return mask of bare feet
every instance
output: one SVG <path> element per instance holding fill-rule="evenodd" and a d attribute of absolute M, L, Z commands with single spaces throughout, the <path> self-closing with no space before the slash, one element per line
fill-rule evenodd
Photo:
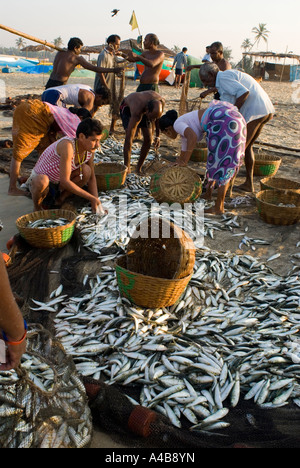
<path fill-rule="evenodd" d="M 242 184 L 233 188 L 233 190 L 239 190 L 241 191 L 254 193 L 255 191 L 254 186 L 250 187 L 252 186 L 246 183 L 245 183 L 243 184 Z"/>
<path fill-rule="evenodd" d="M 8 190 L 8 195 L 11 196 L 24 196 L 30 198 L 30 193 L 27 191 L 16 188 L 13 188 Z"/>

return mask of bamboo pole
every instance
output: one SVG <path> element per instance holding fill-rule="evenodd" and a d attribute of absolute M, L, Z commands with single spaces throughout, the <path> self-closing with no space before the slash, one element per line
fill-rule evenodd
<path fill-rule="evenodd" d="M 32 41 L 49 47 L 58 51 L 62 51 L 65 50 L 61 48 L 56 46 L 53 44 L 47 42 L 47 41 L 39 39 L 35 37 L 24 33 L 13 29 L 6 26 L 0 24 L 0 29 L 2 29 L 11 33 Z"/>

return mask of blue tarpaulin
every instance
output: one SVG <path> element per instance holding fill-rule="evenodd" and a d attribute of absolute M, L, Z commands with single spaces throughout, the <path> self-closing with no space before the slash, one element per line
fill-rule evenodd
<path fill-rule="evenodd" d="M 53 66 L 51 65 L 35 65 L 37 66 L 32 66 L 22 67 L 21 71 L 24 73 L 33 74 L 38 74 L 47 73 L 53 70 Z"/>

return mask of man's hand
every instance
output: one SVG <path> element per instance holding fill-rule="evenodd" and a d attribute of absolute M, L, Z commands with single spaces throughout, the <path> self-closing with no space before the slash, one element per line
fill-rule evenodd
<path fill-rule="evenodd" d="M 124 70 L 124 68 L 122 67 L 115 67 L 113 70 L 114 73 L 118 74 L 122 74 L 122 73 Z"/>
<path fill-rule="evenodd" d="M 138 58 L 139 56 L 131 51 L 130 51 L 127 56 L 127 60 L 130 62 L 134 62 L 133 63 L 138 61 Z"/>
<path fill-rule="evenodd" d="M 160 137 L 155 137 L 153 144 L 155 150 L 158 150 L 160 146 Z"/>

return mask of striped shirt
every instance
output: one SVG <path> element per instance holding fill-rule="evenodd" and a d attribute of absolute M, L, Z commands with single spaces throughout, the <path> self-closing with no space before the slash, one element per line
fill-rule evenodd
<path fill-rule="evenodd" d="M 34 173 L 42 175 L 48 175 L 49 181 L 56 184 L 60 184 L 60 156 L 57 152 L 57 146 L 61 141 L 66 140 L 71 142 L 73 146 L 73 150 L 74 154 L 72 161 L 71 170 L 72 172 L 80 167 L 80 165 L 75 165 L 75 157 L 76 153 L 75 146 L 75 139 L 65 137 L 50 145 L 42 154 L 39 158 L 38 162 L 34 168 Z M 93 153 L 88 152 L 86 158 L 84 162 L 86 163 L 93 157 Z"/>

